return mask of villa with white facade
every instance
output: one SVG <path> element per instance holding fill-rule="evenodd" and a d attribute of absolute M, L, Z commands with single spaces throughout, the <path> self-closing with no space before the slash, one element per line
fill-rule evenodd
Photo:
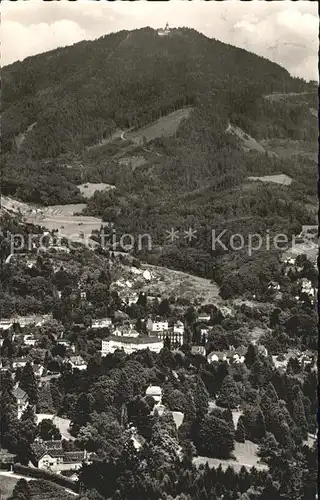
<path fill-rule="evenodd" d="M 167 331 L 169 327 L 168 322 L 169 321 L 152 320 L 150 317 L 147 322 L 147 328 L 150 333 L 155 333 L 163 331 Z"/>
<path fill-rule="evenodd" d="M 147 336 L 133 337 L 112 335 L 106 339 L 102 340 L 102 344 L 101 355 L 105 356 L 118 350 L 124 350 L 126 354 L 130 354 L 136 351 L 140 350 L 149 349 L 153 352 L 159 353 L 163 346 L 163 342 L 156 338 L 151 338 Z"/>

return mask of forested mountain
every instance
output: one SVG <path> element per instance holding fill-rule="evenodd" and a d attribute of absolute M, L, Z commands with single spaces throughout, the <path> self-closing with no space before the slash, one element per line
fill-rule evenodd
<path fill-rule="evenodd" d="M 219 280 L 228 279 L 238 291 L 257 289 L 255 264 L 266 267 L 264 287 L 272 276 L 268 267 L 269 259 L 278 259 L 278 254 L 273 252 L 248 260 L 240 252 L 227 259 L 228 273 L 220 251 L 213 252 L 210 241 L 211 229 L 239 232 L 245 236 L 252 232 L 284 232 L 289 235 L 300 231 L 301 225 L 315 223 L 309 207 L 315 204 L 316 161 L 311 155 L 316 149 L 317 133 L 317 95 L 315 85 L 293 77 L 284 68 L 252 53 L 208 38 L 192 29 L 171 29 L 169 35 L 161 37 L 151 27 L 138 30 L 117 32 L 94 41 L 86 41 L 17 62 L 3 69 L 3 163 L 2 193 L 28 201 L 50 204 L 79 202 L 82 197 L 76 185 L 85 182 L 104 182 L 116 185 L 113 191 L 96 194 L 88 203 L 87 214 L 99 216 L 114 223 L 119 231 L 132 234 L 148 232 L 157 245 L 162 245 L 165 231 L 173 227 L 182 231 L 190 227 L 197 228 L 197 240 L 188 245 L 183 241 L 173 247 L 163 248 L 161 255 L 141 255 L 157 264 L 170 265 Z M 142 128 L 140 142 L 120 135 L 121 131 L 135 131 L 174 111 L 190 107 L 189 118 L 182 121 L 174 133 L 146 139 Z M 248 182 L 248 176 L 261 176 L 284 173 L 294 179 L 291 186 Z M 231 124 L 242 129 L 245 137 L 264 143 L 264 147 L 244 149 L 237 135 L 228 133 Z M 224 283 L 225 296 L 230 295 L 230 283 Z M 133 163 L 137 157 L 143 160 L 138 167 Z"/>
<path fill-rule="evenodd" d="M 298 91 L 308 88 L 302 80 L 292 78 L 285 69 L 263 58 L 241 49 L 224 44 L 189 29 L 173 29 L 169 37 L 159 37 L 155 30 L 147 28 L 130 32 L 123 31 L 103 37 L 93 42 L 87 41 L 32 57 L 3 68 L 3 138 L 5 151 L 12 150 L 15 137 L 36 122 L 25 141 L 22 149 L 28 157 L 35 159 L 54 157 L 66 151 L 78 151 L 104 137 L 108 136 L 115 127 L 124 128 L 149 122 L 172 110 L 187 104 L 199 104 L 218 101 L 226 106 L 238 107 L 240 111 L 253 105 L 257 97 L 264 93 Z"/>

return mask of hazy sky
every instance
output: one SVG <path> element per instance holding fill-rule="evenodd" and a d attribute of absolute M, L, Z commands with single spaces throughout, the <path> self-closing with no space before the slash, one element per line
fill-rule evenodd
<path fill-rule="evenodd" d="M 318 80 L 318 33 L 319 23 L 316 1 L 300 0 L 296 2 L 289 0 L 267 2 L 263 0 L 254 0 L 250 2 L 242 2 L 238 0 L 227 0 L 223 2 L 196 0 L 172 0 L 168 2 L 149 2 L 142 0 L 133 2 L 121 1 L 113 2 L 89 0 L 80 0 L 71 3 L 66 0 L 47 2 L 36 0 L 13 2 L 3 0 L 1 7 L 1 58 L 2 66 L 29 56 L 61 46 L 69 45 L 84 39 L 94 39 L 108 33 L 126 29 L 140 28 L 146 26 L 157 28 L 164 26 L 167 21 L 171 27 L 186 26 L 191 27 L 209 36 L 262 55 L 284 66 L 295 76 Z"/>

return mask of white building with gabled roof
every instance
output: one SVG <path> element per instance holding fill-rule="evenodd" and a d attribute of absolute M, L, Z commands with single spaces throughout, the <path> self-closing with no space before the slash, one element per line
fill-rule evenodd
<path fill-rule="evenodd" d="M 161 405 L 162 399 L 162 391 L 161 387 L 157 386 L 149 385 L 149 386 L 146 390 L 146 396 L 150 396 L 153 397 L 156 403 L 156 405 Z"/>
<path fill-rule="evenodd" d="M 115 336 L 113 335 L 101 341 L 102 342 L 101 355 L 104 356 L 114 353 L 117 350 L 123 350 L 127 354 L 131 354 L 136 351 L 141 350 L 148 349 L 153 352 L 159 353 L 163 347 L 163 342 L 156 338 L 151 338 L 147 336 L 141 336 L 136 338 L 125 336 Z"/>

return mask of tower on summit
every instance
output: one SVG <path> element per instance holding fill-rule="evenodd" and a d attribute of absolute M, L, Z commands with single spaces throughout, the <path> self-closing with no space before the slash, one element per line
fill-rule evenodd
<path fill-rule="evenodd" d="M 169 34 L 170 32 L 170 30 L 168 22 L 167 21 L 165 28 L 163 29 L 158 30 L 158 35 L 160 36 L 164 36 Z"/>

